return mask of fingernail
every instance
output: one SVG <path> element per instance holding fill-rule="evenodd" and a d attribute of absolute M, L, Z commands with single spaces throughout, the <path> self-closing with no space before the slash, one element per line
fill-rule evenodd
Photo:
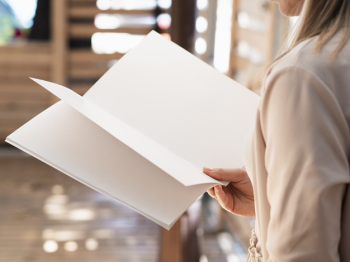
<path fill-rule="evenodd" d="M 204 167 L 204 170 L 207 171 L 213 171 L 213 169 L 212 168 Z"/>

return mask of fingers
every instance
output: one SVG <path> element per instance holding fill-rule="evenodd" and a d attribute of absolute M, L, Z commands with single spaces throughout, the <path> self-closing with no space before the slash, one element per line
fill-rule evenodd
<path fill-rule="evenodd" d="M 211 188 L 208 190 L 207 189 L 207 193 L 213 198 L 216 199 L 215 190 L 214 192 L 214 188 L 215 187 Z"/>
<path fill-rule="evenodd" d="M 217 200 L 221 207 L 228 211 L 233 212 L 234 204 L 234 203 L 233 199 L 230 200 L 227 194 L 227 192 L 225 192 L 225 188 L 223 188 L 220 184 L 209 189 L 207 192 L 211 197 Z"/>
<path fill-rule="evenodd" d="M 234 203 L 230 204 L 231 203 L 229 198 L 221 185 L 218 185 L 214 187 L 214 191 L 215 191 L 216 198 L 221 206 L 225 209 L 232 212 L 233 210 L 233 204 Z"/>
<path fill-rule="evenodd" d="M 238 168 L 234 169 L 229 169 L 217 168 L 213 169 L 204 167 L 203 170 L 204 173 L 217 180 L 227 181 L 232 182 L 236 182 L 236 181 L 241 179 L 245 174 L 246 176 L 246 171 L 242 169 Z"/>

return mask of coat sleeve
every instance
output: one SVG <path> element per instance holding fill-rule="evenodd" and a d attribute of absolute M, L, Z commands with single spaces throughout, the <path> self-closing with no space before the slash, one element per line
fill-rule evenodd
<path fill-rule="evenodd" d="M 317 75 L 305 69 L 296 66 L 292 66 L 279 71 L 268 77 L 263 94 L 260 109 L 261 127 L 266 145 L 265 164 L 268 176 L 267 181 L 267 196 L 270 206 L 270 218 L 267 233 L 267 241 L 266 246 L 269 256 L 267 261 L 274 262 L 310 261 L 327 262 L 339 261 L 338 248 L 341 232 L 340 226 L 342 201 L 346 183 L 350 183 L 348 157 L 349 133 L 347 122 L 336 98 L 332 92 Z"/>

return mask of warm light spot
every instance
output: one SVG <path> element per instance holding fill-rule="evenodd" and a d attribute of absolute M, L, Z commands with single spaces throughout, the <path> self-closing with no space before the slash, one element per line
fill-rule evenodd
<path fill-rule="evenodd" d="M 214 54 L 213 64 L 216 69 L 223 73 L 227 72 L 229 68 L 229 63 L 231 47 L 231 36 L 232 14 L 232 0 L 217 0 L 217 15 L 215 35 Z"/>
<path fill-rule="evenodd" d="M 219 233 L 218 238 L 218 242 L 220 247 L 224 253 L 230 253 L 232 251 L 233 245 L 232 247 L 233 240 L 229 233 L 225 232 L 221 233 Z"/>
<path fill-rule="evenodd" d="M 163 9 L 168 9 L 170 8 L 172 4 L 172 0 L 158 0 L 158 6 Z"/>
<path fill-rule="evenodd" d="M 258 32 L 265 32 L 266 30 L 266 26 L 264 26 L 264 23 L 258 19 L 255 18 L 251 16 L 245 12 L 240 12 L 238 13 L 238 17 L 237 19 L 239 27 L 247 29 Z"/>
<path fill-rule="evenodd" d="M 245 12 L 239 12 L 237 18 L 239 26 L 243 28 L 249 28 L 250 23 L 250 19 L 249 15 Z"/>
<path fill-rule="evenodd" d="M 240 259 L 237 255 L 233 254 L 229 254 L 227 257 L 227 262 L 240 262 L 241 260 Z"/>
<path fill-rule="evenodd" d="M 68 201 L 68 196 L 66 195 L 56 194 L 58 195 L 52 195 L 47 198 L 44 205 L 43 209 L 46 214 L 50 215 L 54 215 L 54 216 L 58 215 L 60 217 L 66 213 L 66 205 Z M 53 190 L 59 191 L 61 191 L 56 189 Z"/>
<path fill-rule="evenodd" d="M 94 211 L 90 209 L 85 208 L 87 209 L 81 208 L 83 209 L 78 209 L 70 210 L 68 214 L 67 218 L 71 220 L 82 221 L 90 220 L 94 219 L 96 215 Z"/>
<path fill-rule="evenodd" d="M 109 229 L 99 229 L 94 231 L 92 232 L 94 233 L 92 233 L 95 238 L 104 239 L 109 239 L 114 238 L 115 234 L 113 230 Z"/>
<path fill-rule="evenodd" d="M 171 16 L 168 14 L 160 14 L 157 18 L 157 23 L 160 29 L 166 30 L 167 29 L 171 26 Z"/>
<path fill-rule="evenodd" d="M 94 238 L 90 238 L 88 239 L 87 239 L 85 243 L 86 249 L 92 251 L 97 249 L 98 247 L 98 241 Z"/>
<path fill-rule="evenodd" d="M 209 262 L 207 258 L 207 256 L 203 255 L 202 254 L 199 260 L 199 262 Z"/>
<path fill-rule="evenodd" d="M 111 1 L 109 0 L 97 0 L 96 4 L 98 8 L 98 9 L 103 10 L 107 10 L 111 8 Z"/>
<path fill-rule="evenodd" d="M 97 14 L 95 18 L 95 26 L 100 29 L 115 29 L 121 26 L 121 20 L 119 16 L 120 15 L 102 14 Z"/>
<path fill-rule="evenodd" d="M 200 55 L 204 54 L 207 50 L 207 42 L 202 38 L 197 38 L 197 39 L 195 43 L 195 48 L 196 52 Z"/>
<path fill-rule="evenodd" d="M 64 188 L 60 185 L 54 185 L 52 188 L 52 193 L 56 195 L 60 195 L 64 193 Z"/>
<path fill-rule="evenodd" d="M 65 241 L 76 240 L 81 239 L 85 237 L 84 231 L 64 230 L 57 230 L 49 228 L 47 229 L 45 229 L 42 234 L 42 238 L 46 240 Z"/>
<path fill-rule="evenodd" d="M 199 10 L 203 10 L 207 8 L 208 4 L 208 0 L 197 0 L 197 7 Z"/>
<path fill-rule="evenodd" d="M 58 246 L 57 242 L 52 240 L 48 240 L 47 242 L 46 240 L 43 246 L 44 251 L 48 253 L 52 253 L 57 251 L 58 250 Z"/>
<path fill-rule="evenodd" d="M 263 64 L 264 60 L 264 56 L 262 52 L 249 44 L 249 43 L 245 41 L 241 41 L 238 43 L 237 50 L 238 55 L 249 60 L 250 61 L 254 64 L 260 65 Z"/>
<path fill-rule="evenodd" d="M 68 241 L 70 242 L 66 242 L 64 245 L 64 249 L 69 252 L 73 252 L 77 250 L 78 248 L 78 244 L 74 241 Z"/>
<path fill-rule="evenodd" d="M 169 40 L 171 40 L 171 35 L 168 33 L 162 33 L 161 35 Z"/>
<path fill-rule="evenodd" d="M 157 2 L 156 0 L 113 0 L 114 2 L 118 1 L 122 3 L 122 8 L 128 10 L 132 10 L 139 9 L 137 10 L 144 9 L 152 9 L 156 8 Z"/>
<path fill-rule="evenodd" d="M 208 26 L 208 20 L 205 18 L 201 16 L 199 16 L 196 20 L 196 29 L 198 33 L 203 33 L 207 30 Z"/>
<path fill-rule="evenodd" d="M 137 45 L 145 36 L 143 35 L 134 35 L 123 33 L 94 33 L 91 40 L 92 48 L 95 53 L 102 54 L 125 53 Z"/>

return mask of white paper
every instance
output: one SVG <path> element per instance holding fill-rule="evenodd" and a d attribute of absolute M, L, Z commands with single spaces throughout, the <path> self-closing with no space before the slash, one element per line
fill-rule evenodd
<path fill-rule="evenodd" d="M 259 97 L 209 66 L 178 46 L 152 31 L 140 44 L 128 53 L 115 65 L 82 97 L 67 88 L 42 80 L 32 79 L 63 100 L 43 112 L 10 135 L 6 141 L 70 176 L 102 193 L 107 195 L 130 207 L 164 227 L 169 229 L 181 215 L 201 194 L 214 185 L 223 183 L 215 180 L 202 173 L 203 166 L 228 168 L 241 167 L 243 162 L 244 137 L 254 123 Z"/>

